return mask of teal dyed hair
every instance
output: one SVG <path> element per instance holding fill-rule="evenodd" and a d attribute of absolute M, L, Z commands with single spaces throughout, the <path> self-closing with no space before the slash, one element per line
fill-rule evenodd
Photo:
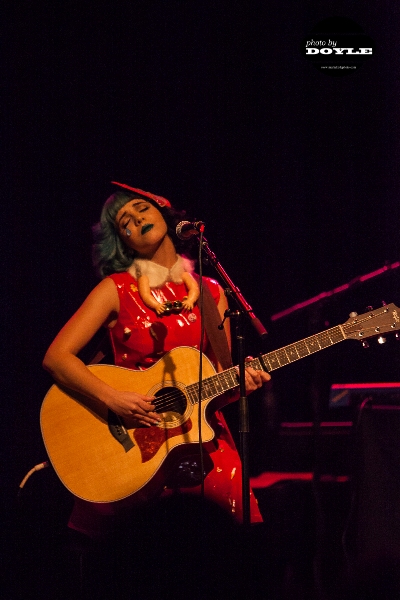
<path fill-rule="evenodd" d="M 94 241 L 92 252 L 93 264 L 99 276 L 103 278 L 113 273 L 126 271 L 134 260 L 136 253 L 122 242 L 115 224 L 115 220 L 118 212 L 126 203 L 135 198 L 140 198 L 140 195 L 132 192 L 117 191 L 107 199 L 102 210 L 99 222 L 92 227 Z M 189 240 L 189 243 L 180 241 L 176 234 L 176 226 L 186 213 L 177 211 L 173 208 L 161 207 L 155 202 L 148 198 L 144 199 L 154 205 L 161 213 L 168 227 L 168 233 L 172 240 L 178 253 L 189 251 L 193 240 Z"/>
<path fill-rule="evenodd" d="M 107 276 L 114 272 L 119 272 L 124 271 L 129 267 L 133 260 L 133 256 L 129 249 L 124 245 L 118 234 L 115 224 L 116 215 L 121 208 L 134 197 L 132 194 L 121 192 L 116 192 L 108 198 L 103 207 L 99 222 L 92 227 L 94 242 L 92 252 L 93 262 L 97 272 L 102 278 Z"/>

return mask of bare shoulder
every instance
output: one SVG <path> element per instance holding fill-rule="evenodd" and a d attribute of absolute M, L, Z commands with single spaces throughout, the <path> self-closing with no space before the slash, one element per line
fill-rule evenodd
<path fill-rule="evenodd" d="M 102 324 L 108 324 L 111 320 L 115 319 L 119 312 L 119 298 L 116 286 L 113 280 L 109 278 L 105 278 L 91 291 L 78 311 L 82 313 L 86 316 L 88 312 L 96 316 L 102 320 Z"/>
<path fill-rule="evenodd" d="M 113 280 L 107 277 L 100 282 L 88 295 L 87 300 L 104 300 L 113 303 L 117 302 L 116 308 L 118 305 L 118 294 L 116 286 Z"/>
<path fill-rule="evenodd" d="M 92 290 L 78 309 L 60 331 L 51 345 L 46 356 L 50 356 L 53 354 L 57 356 L 66 353 L 71 353 L 76 355 L 102 326 L 107 325 L 117 318 L 119 310 L 119 299 L 115 284 L 111 279 L 104 279 Z"/>

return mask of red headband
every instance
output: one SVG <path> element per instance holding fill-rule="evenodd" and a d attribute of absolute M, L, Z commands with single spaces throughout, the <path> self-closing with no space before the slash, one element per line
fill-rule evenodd
<path fill-rule="evenodd" d="M 161 207 L 171 207 L 171 203 L 166 198 L 159 196 L 153 194 L 139 189 L 138 188 L 134 188 L 126 184 L 123 184 L 118 182 L 112 181 L 111 183 L 139 194 L 141 196 L 147 197 L 157 203 Z"/>

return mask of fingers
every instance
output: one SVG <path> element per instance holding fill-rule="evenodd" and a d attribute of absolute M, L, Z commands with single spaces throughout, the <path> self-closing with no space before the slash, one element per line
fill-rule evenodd
<path fill-rule="evenodd" d="M 248 367 L 245 370 L 245 376 L 246 388 L 248 391 L 252 391 L 261 387 L 261 377 L 259 373 L 259 372 L 252 368 Z"/>
<path fill-rule="evenodd" d="M 137 409 L 141 411 L 143 411 L 143 413 L 148 413 L 155 410 L 155 406 L 152 402 L 154 401 L 154 398 L 148 399 L 147 397 L 143 397 L 136 400 L 135 404 Z"/>
<path fill-rule="evenodd" d="M 136 421 L 141 425 L 147 426 L 148 427 L 155 426 L 159 424 L 161 420 L 157 414 L 155 413 L 149 413 L 148 415 L 140 417 L 135 417 L 135 421 Z"/>
<path fill-rule="evenodd" d="M 261 387 L 265 383 L 271 379 L 270 375 L 264 371 L 260 370 L 256 370 L 251 367 L 246 367 L 245 372 L 245 376 L 246 390 L 249 392 L 253 391 Z"/>
<path fill-rule="evenodd" d="M 155 406 L 151 400 L 143 399 L 145 400 L 138 400 L 137 405 L 133 411 L 132 409 L 132 414 L 143 424 L 149 426 L 156 425 L 161 421 L 161 417 L 155 412 Z"/>
<path fill-rule="evenodd" d="M 117 413 L 130 419 L 141 425 L 151 426 L 159 424 L 162 419 L 161 419 L 160 415 L 155 412 L 156 407 L 153 403 L 154 399 L 140 394 L 129 392 L 123 392 L 120 397 L 118 409 L 116 411 Z"/>

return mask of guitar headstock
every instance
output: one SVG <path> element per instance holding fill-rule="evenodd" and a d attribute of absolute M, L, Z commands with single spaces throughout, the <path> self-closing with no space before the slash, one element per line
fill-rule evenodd
<path fill-rule="evenodd" d="M 355 313 L 350 315 L 350 317 L 343 325 L 343 333 L 347 339 L 356 339 L 362 341 L 365 339 L 400 330 L 400 309 L 392 303 L 379 308 L 375 310 L 371 310 L 361 315 Z"/>

